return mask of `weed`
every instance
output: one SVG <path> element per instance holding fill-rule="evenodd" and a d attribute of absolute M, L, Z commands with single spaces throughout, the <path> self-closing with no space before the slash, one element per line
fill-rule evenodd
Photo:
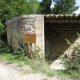
<path fill-rule="evenodd" d="M 53 76 L 54 75 L 54 71 L 49 68 L 49 64 L 45 63 L 47 62 L 39 61 L 41 62 L 35 63 L 32 65 L 31 64 L 32 69 L 36 72 L 39 72 L 47 74 L 49 76 Z"/>
<path fill-rule="evenodd" d="M 63 73 L 63 74 L 67 76 L 72 80 L 79 80 L 80 78 L 80 73 L 74 70 L 65 70 L 61 72 Z"/>
<path fill-rule="evenodd" d="M 25 64 L 24 63 L 23 61 L 19 62 L 18 61 L 18 66 L 21 67 Z"/>
<path fill-rule="evenodd" d="M 50 80 L 46 78 L 43 78 L 45 79 L 41 79 L 44 80 Z"/>
<path fill-rule="evenodd" d="M 33 58 L 38 61 L 42 60 L 41 59 L 39 54 L 40 50 L 40 48 L 39 47 L 35 45 L 34 50 L 32 53 Z"/>

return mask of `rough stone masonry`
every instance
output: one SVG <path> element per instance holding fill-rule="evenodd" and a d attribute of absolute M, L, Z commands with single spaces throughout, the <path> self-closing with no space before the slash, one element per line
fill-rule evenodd
<path fill-rule="evenodd" d="M 23 48 L 27 50 L 26 44 L 27 44 L 29 48 L 29 52 L 31 52 L 35 46 L 35 45 L 39 47 L 40 49 L 40 53 L 39 53 L 41 57 L 44 57 L 44 16 L 42 15 L 22 15 L 22 16 L 15 18 L 12 20 L 8 20 L 6 21 L 7 31 L 7 35 L 8 45 L 11 46 L 12 49 L 14 50 L 18 48 L 20 46 L 25 47 Z"/>

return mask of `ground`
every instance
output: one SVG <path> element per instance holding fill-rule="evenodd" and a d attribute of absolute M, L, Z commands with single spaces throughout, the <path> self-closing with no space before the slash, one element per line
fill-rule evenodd
<path fill-rule="evenodd" d="M 32 69 L 28 66 L 30 65 L 26 66 L 26 67 L 25 66 L 21 67 L 20 67 L 15 64 L 5 64 L 1 62 L 0 63 L 0 80 L 61 80 L 59 78 L 55 76 L 51 77 L 49 77 L 45 74 L 41 73 L 29 73 L 23 74 L 24 69 L 27 69 L 25 68 L 27 67 L 28 70 L 30 70 Z"/>

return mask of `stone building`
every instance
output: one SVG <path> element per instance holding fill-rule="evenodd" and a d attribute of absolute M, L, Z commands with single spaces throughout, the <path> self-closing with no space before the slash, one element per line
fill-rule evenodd
<path fill-rule="evenodd" d="M 26 50 L 27 48 L 25 47 L 27 43 L 29 47 L 29 49 L 33 50 L 36 44 L 39 47 L 40 51 L 40 56 L 42 57 L 46 57 L 48 59 L 55 59 L 59 56 L 63 54 L 69 47 L 69 45 L 67 44 L 65 39 L 69 39 L 71 43 L 73 43 L 77 40 L 78 36 L 77 38 L 77 32 L 80 33 L 80 15 L 76 15 L 72 14 L 74 15 L 67 14 L 69 15 L 63 14 L 58 15 L 51 14 L 47 15 L 23 15 L 12 20 L 10 20 L 6 21 L 7 31 L 7 38 L 9 46 L 13 47 L 11 48 L 13 49 L 17 49 L 18 46 L 23 46 Z"/>

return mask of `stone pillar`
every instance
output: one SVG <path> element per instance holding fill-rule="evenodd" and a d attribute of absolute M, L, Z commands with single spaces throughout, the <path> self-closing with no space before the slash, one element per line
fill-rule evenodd
<path fill-rule="evenodd" d="M 44 42 L 44 15 L 35 15 L 35 22 L 36 34 L 36 44 L 40 49 L 41 50 L 40 55 L 41 58 L 45 57 L 44 50 L 45 47 Z"/>

